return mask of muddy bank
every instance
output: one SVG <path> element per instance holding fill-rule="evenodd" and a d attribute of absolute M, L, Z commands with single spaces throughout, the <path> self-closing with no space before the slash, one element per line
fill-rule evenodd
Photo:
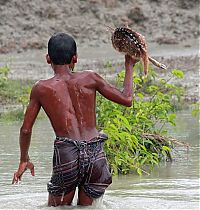
<path fill-rule="evenodd" d="M 7 64 L 10 66 L 9 78 L 23 80 L 30 79 L 34 80 L 45 79 L 53 75 L 51 68 L 45 62 L 45 58 L 47 42 L 49 38 L 53 33 L 61 31 L 71 34 L 76 40 L 78 45 L 79 61 L 76 70 L 89 69 L 94 69 L 100 73 L 108 79 L 112 77 L 123 68 L 123 56 L 113 50 L 110 43 L 110 33 L 107 32 L 105 25 L 116 27 L 124 25 L 124 23 L 128 23 L 131 28 L 143 34 L 146 38 L 149 48 L 150 54 L 170 67 L 168 69 L 177 68 L 182 69 L 185 73 L 185 77 L 181 84 L 186 88 L 186 98 L 189 100 L 196 100 L 200 97 L 198 93 L 199 75 L 198 49 L 199 25 L 200 21 L 199 14 L 199 0 L 170 0 L 166 1 L 158 0 L 63 0 L 56 1 L 52 0 L 45 1 L 41 0 L 0 0 L 0 66 Z M 158 70 L 160 75 L 165 73 Z M 109 68 L 111 62 L 113 67 Z"/>
<path fill-rule="evenodd" d="M 77 41 L 81 47 L 98 46 L 110 42 L 110 35 L 106 30 L 105 25 L 116 26 L 120 26 L 127 22 L 131 28 L 143 34 L 148 42 L 153 42 L 161 45 L 166 44 L 176 44 L 180 43 L 184 46 L 188 46 L 188 41 L 197 39 L 199 35 L 199 0 L 170 0 L 166 1 L 158 0 L 72 0 L 61 0 L 57 1 L 51 0 L 46 1 L 40 0 L 0 0 L 0 53 L 17 52 L 22 52 L 29 49 L 45 49 L 47 41 L 52 34 L 59 31 L 70 33 Z"/>
<path fill-rule="evenodd" d="M 183 70 L 185 76 L 181 81 L 177 80 L 171 81 L 174 83 L 178 83 L 185 88 L 185 97 L 184 95 L 186 101 L 194 102 L 199 100 L 199 65 L 198 46 L 184 48 L 178 45 L 174 45 L 172 49 L 168 45 L 162 48 L 162 47 L 151 44 L 149 47 L 149 51 L 151 55 L 159 61 L 163 63 L 168 66 L 168 70 L 166 71 L 156 68 L 158 75 L 162 77 L 167 77 L 170 70 L 175 68 Z M 19 53 L 12 53 L 4 55 L 0 55 L 0 66 L 7 65 L 10 67 L 9 78 L 11 79 L 28 80 L 33 80 L 46 79 L 53 76 L 53 72 L 49 65 L 46 64 L 45 59 L 46 50 L 32 50 L 27 52 Z M 79 58 L 78 63 L 76 67 L 76 71 L 86 70 L 88 69 L 93 70 L 101 74 L 105 79 L 109 80 L 113 78 L 120 70 L 124 68 L 124 57 L 113 49 L 110 44 L 97 48 L 78 48 Z"/>

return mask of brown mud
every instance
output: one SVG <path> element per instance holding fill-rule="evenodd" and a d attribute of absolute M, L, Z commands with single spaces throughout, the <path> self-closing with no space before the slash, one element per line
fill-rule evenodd
<path fill-rule="evenodd" d="M 14 79 L 30 79 L 34 80 L 45 79 L 53 75 L 52 71 L 45 61 L 47 42 L 50 36 L 54 33 L 60 31 L 70 34 L 76 39 L 78 46 L 79 61 L 76 70 L 91 69 L 97 71 L 108 79 L 112 77 L 123 68 L 123 56 L 114 50 L 111 45 L 110 33 L 106 31 L 105 25 L 114 26 L 121 26 L 127 22 L 130 28 L 143 34 L 146 38 L 150 55 L 167 65 L 169 70 L 175 68 L 182 69 L 186 75 L 180 84 L 186 88 L 185 99 L 191 101 L 195 101 L 199 100 L 199 39 L 199 0 L 171 0 L 167 1 L 157 0 L 63 0 L 56 1 L 52 0 L 45 1 L 39 0 L 0 0 L 0 66 L 7 64 L 10 68 L 9 78 Z M 156 69 L 159 75 L 166 76 L 169 72 Z M 114 66 L 110 69 L 110 63 Z"/>
<path fill-rule="evenodd" d="M 183 71 L 185 75 L 183 79 L 179 80 L 172 80 L 173 83 L 179 84 L 185 88 L 185 93 L 184 97 L 186 101 L 195 102 L 199 100 L 199 62 L 198 49 L 195 49 L 195 46 L 188 48 L 178 48 L 178 46 L 173 46 L 173 48 L 169 48 L 165 47 L 164 48 L 152 46 L 152 47 L 149 46 L 152 57 L 165 64 L 168 68 L 167 70 L 163 70 L 155 67 L 155 69 L 159 77 L 167 77 L 171 69 L 179 69 Z M 9 75 L 8 75 L 10 79 L 28 80 L 35 80 L 46 79 L 53 76 L 53 71 L 50 66 L 46 63 L 45 58 L 46 50 L 31 50 L 21 53 L 10 53 L 5 55 L 0 55 L 0 66 L 8 65 L 10 69 Z M 76 71 L 87 70 L 93 70 L 101 74 L 108 81 L 112 80 L 115 75 L 124 68 L 124 56 L 117 52 L 109 44 L 101 48 L 92 48 L 87 49 L 87 54 L 84 48 L 81 48 L 78 50 L 79 54 L 78 64 L 75 68 Z M 90 54 L 91 56 L 87 55 Z"/>
<path fill-rule="evenodd" d="M 61 0 L 57 1 L 51 0 L 46 1 L 40 0 L 0 0 L 0 53 L 6 53 L 15 51 L 20 52 L 30 49 L 45 49 L 49 37 L 54 33 L 60 31 L 69 33 L 74 36 L 80 47 L 86 47 L 90 46 L 97 47 L 110 42 L 110 35 L 106 30 L 105 25 L 114 26 L 122 26 L 127 22 L 132 29 L 141 33 L 146 37 L 147 43 L 152 42 L 160 44 L 182 44 L 182 46 L 188 46 L 188 41 L 197 39 L 199 35 L 199 25 L 200 21 L 199 14 L 199 0 L 193 0 L 118 0 Z"/>

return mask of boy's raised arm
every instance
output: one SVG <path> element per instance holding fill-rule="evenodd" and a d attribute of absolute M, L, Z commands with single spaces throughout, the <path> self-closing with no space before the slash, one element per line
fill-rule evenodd
<path fill-rule="evenodd" d="M 132 105 L 133 86 L 133 66 L 139 61 L 134 59 L 131 56 L 127 55 L 125 55 L 125 76 L 123 86 L 124 87 L 123 91 L 118 90 L 117 88 L 113 86 L 108 83 L 102 78 L 99 76 L 97 76 L 96 82 L 97 86 L 97 90 L 105 97 L 110 100 L 117 103 L 128 107 Z"/>

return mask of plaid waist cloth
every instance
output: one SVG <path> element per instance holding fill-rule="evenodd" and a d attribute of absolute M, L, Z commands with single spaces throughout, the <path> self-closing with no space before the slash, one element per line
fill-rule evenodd
<path fill-rule="evenodd" d="M 75 140 L 65 137 L 56 137 L 54 144 L 53 167 L 53 171 L 52 176 L 50 181 L 47 185 L 48 192 L 56 196 L 61 196 L 66 194 L 72 191 L 78 186 L 82 186 L 87 195 L 93 198 L 97 198 L 103 195 L 106 189 L 112 182 L 112 177 L 108 167 L 107 159 L 103 150 L 103 142 L 108 138 L 106 134 L 100 132 L 99 135 L 89 141 L 85 141 Z"/>

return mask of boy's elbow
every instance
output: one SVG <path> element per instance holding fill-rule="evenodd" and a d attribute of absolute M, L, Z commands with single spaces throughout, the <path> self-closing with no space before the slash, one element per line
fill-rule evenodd
<path fill-rule="evenodd" d="M 128 107 L 131 107 L 132 106 L 132 102 L 133 101 L 129 102 L 124 106 Z"/>
<path fill-rule="evenodd" d="M 126 101 L 124 105 L 127 107 L 131 107 L 132 105 L 132 100 L 133 102 L 132 97 L 129 97 Z"/>

